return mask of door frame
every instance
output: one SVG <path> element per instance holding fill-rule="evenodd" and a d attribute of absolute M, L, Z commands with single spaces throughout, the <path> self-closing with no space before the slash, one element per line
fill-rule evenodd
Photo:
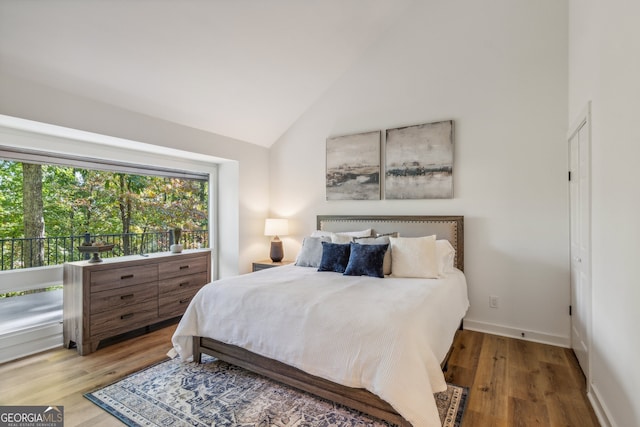
<path fill-rule="evenodd" d="M 589 199 L 588 209 L 589 213 L 588 234 L 586 243 L 589 261 L 586 273 L 590 284 L 586 304 L 583 311 L 586 315 L 585 323 L 587 336 L 586 338 L 587 352 L 587 370 L 584 374 L 586 379 L 586 390 L 590 391 L 591 378 L 592 328 L 592 297 L 593 293 L 592 272 L 592 163 L 591 148 L 592 144 L 591 113 L 591 101 L 588 101 L 576 120 L 570 128 L 567 134 L 566 142 L 568 151 L 568 169 L 571 170 L 571 139 L 584 127 L 586 131 L 586 142 L 588 154 L 587 172 L 588 176 L 588 185 L 587 192 Z M 569 196 L 569 257 L 570 255 L 569 263 L 570 275 L 572 275 L 571 244 L 572 215 L 571 202 L 570 182 L 568 182 Z M 573 340 L 573 316 L 570 319 L 570 335 L 569 337 L 572 351 L 574 347 Z M 571 284 L 571 278 L 569 283 L 570 297 L 570 303 L 573 303 L 573 290 Z"/>

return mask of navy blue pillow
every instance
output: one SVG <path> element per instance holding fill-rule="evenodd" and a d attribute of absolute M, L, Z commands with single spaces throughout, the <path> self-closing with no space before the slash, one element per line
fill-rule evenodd
<path fill-rule="evenodd" d="M 384 256 L 389 244 L 365 244 L 351 243 L 349 260 L 345 270 L 344 275 L 359 276 L 368 276 L 382 278 L 384 277 L 383 266 Z"/>
<path fill-rule="evenodd" d="M 318 271 L 328 271 L 344 273 L 350 257 L 350 244 L 341 244 L 325 242 L 322 242 L 322 256 Z"/>

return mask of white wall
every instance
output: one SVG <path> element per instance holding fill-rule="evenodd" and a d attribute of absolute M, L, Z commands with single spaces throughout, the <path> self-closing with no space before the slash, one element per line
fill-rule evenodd
<path fill-rule="evenodd" d="M 640 227 L 637 222 L 640 209 L 640 169 L 637 164 L 640 154 L 640 128 L 637 124 L 640 110 L 640 4 L 637 0 L 570 0 L 569 121 L 575 119 L 587 102 L 592 100 L 592 240 L 593 332 L 591 354 L 591 374 L 590 397 L 602 420 L 602 424 L 623 427 L 640 425 L 640 406 L 637 392 L 640 385 L 640 368 L 637 362 L 640 346 L 638 327 L 640 323 L 640 290 L 637 265 L 640 252 Z"/>
<path fill-rule="evenodd" d="M 224 159 L 219 163 L 218 174 L 219 191 L 218 196 L 219 257 L 218 272 L 221 277 L 250 271 L 252 261 L 265 258 L 268 239 L 263 236 L 264 219 L 268 213 L 268 149 L 255 145 L 157 119 L 84 98 L 21 79 L 15 76 L 0 73 L 0 114 L 31 120 L 164 147 L 168 147 Z"/>
<path fill-rule="evenodd" d="M 277 215 L 292 218 L 292 235 L 284 239 L 287 257 L 295 257 L 303 236 L 314 229 L 316 214 L 461 214 L 465 216 L 465 268 L 468 278 L 471 304 L 465 327 L 517 336 L 524 332 L 527 338 L 568 345 L 569 333 L 568 195 L 566 134 L 567 128 L 567 8 L 565 1 L 549 0 L 530 2 L 496 1 L 415 2 L 402 18 L 271 148 L 270 209 Z M 448 119 L 455 120 L 454 199 L 407 201 L 325 201 L 325 138 L 332 136 Z M 489 309 L 489 295 L 500 296 L 500 308 Z"/>

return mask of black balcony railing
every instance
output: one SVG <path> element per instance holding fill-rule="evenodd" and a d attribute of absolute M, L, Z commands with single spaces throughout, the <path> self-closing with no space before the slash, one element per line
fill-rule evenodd
<path fill-rule="evenodd" d="M 173 243 L 172 234 L 168 231 L 154 232 L 115 234 L 87 234 L 72 236 L 61 236 L 38 238 L 0 238 L 0 270 L 9 270 L 33 267 L 55 265 L 89 258 L 90 254 L 82 253 L 76 248 L 84 242 L 91 241 L 98 241 L 114 245 L 113 251 L 100 253 L 101 258 L 106 258 L 145 253 L 151 253 L 169 251 L 169 247 Z M 204 248 L 209 247 L 208 230 L 198 230 L 196 231 L 183 231 L 180 242 L 185 249 Z"/>

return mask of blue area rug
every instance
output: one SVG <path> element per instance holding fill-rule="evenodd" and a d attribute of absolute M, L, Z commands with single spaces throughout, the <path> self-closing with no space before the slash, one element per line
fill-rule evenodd
<path fill-rule="evenodd" d="M 110 385 L 84 396 L 129 426 L 295 426 L 389 426 L 388 423 L 300 391 L 216 359 L 204 356 L 203 364 L 185 363 L 177 359 L 165 361 L 129 376 Z M 462 419 L 468 392 L 467 388 L 449 385 L 448 390 L 435 396 L 443 427 L 458 427 Z"/>

